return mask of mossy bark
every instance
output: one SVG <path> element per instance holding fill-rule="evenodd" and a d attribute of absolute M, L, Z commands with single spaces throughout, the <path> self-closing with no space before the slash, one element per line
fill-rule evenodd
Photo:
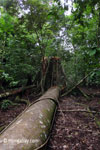
<path fill-rule="evenodd" d="M 58 100 L 59 94 L 59 88 L 57 87 L 53 88 L 51 88 L 41 97 L 40 97 L 36 103 L 32 105 L 17 119 L 0 135 L 0 150 L 32 150 L 36 149 L 42 145 L 46 140 L 48 137 L 50 130 L 54 113 L 55 112 L 56 104 L 55 102 Z"/>

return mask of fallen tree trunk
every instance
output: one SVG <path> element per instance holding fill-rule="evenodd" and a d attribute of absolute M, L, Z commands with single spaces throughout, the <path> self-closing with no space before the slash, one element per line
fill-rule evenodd
<path fill-rule="evenodd" d="M 32 85 L 29 85 L 31 86 L 22 87 L 18 89 L 8 92 L 7 92 L 0 94 L 0 99 L 3 99 L 8 97 L 11 96 L 18 94 L 24 91 L 32 88 L 36 86 Z"/>
<path fill-rule="evenodd" d="M 19 117 L 15 120 L 1 133 L 0 138 L 0 150 L 37 150 L 43 147 L 44 144 L 48 138 L 50 131 L 52 123 L 53 117 L 55 113 L 56 108 L 59 95 L 59 89 L 58 87 L 55 87 L 51 88 L 41 97 L 33 104 L 26 109 Z"/>

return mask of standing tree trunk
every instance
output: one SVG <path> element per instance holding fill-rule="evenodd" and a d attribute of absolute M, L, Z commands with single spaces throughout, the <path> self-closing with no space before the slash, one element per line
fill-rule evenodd
<path fill-rule="evenodd" d="M 98 26 L 97 29 L 98 27 L 97 36 L 97 47 L 100 48 L 100 1 L 98 4 Z"/>

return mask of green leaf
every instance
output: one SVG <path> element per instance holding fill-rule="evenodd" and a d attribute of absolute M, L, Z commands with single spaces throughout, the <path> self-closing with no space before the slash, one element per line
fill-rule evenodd
<path fill-rule="evenodd" d="M 89 53 L 90 56 L 92 56 L 96 54 L 96 50 L 91 50 Z"/>
<path fill-rule="evenodd" d="M 97 48 L 98 51 L 100 51 L 100 48 Z"/>

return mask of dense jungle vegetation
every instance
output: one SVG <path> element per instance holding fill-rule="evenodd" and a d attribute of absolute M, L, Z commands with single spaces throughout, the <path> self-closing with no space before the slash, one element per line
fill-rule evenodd
<path fill-rule="evenodd" d="M 100 0 L 0 0 L 0 149 L 4 149 L 8 150 L 13 149 L 33 149 L 62 150 L 100 150 L 100 68 Z"/>
<path fill-rule="evenodd" d="M 90 72 L 93 71 L 86 81 L 86 85 L 91 85 L 100 86 L 100 69 L 99 71 L 100 63 L 100 0 L 65 0 L 63 4 L 60 0 L 0 0 L 0 91 L 3 92 L 7 89 L 10 88 L 18 87 L 27 85 L 29 78 L 32 83 L 34 79 L 41 66 L 41 60 L 45 57 L 49 57 L 56 56 L 61 58 L 62 64 L 64 68 L 68 85 L 72 86 L 79 81 Z M 66 15 L 69 10 L 69 1 L 71 1 L 71 11 L 70 15 Z"/>

